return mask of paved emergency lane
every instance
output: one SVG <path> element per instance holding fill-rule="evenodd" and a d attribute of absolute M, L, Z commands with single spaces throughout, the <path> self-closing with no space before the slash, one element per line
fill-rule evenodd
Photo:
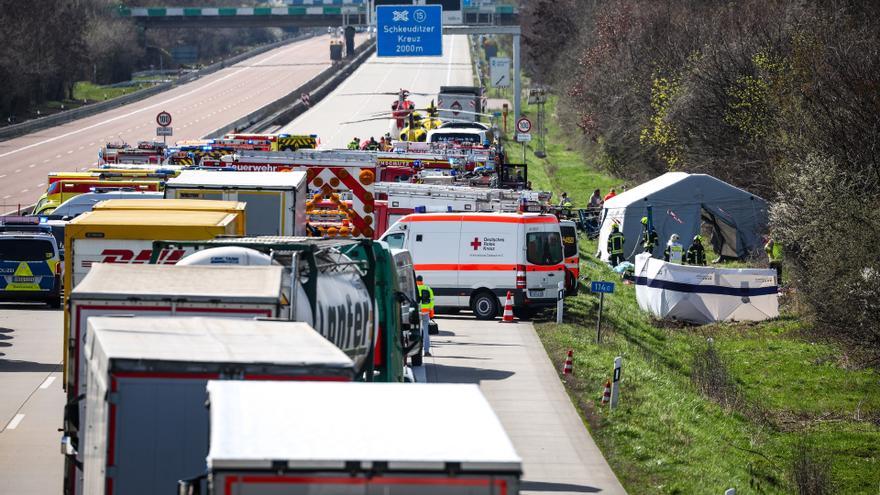
<path fill-rule="evenodd" d="M 61 387 L 62 333 L 62 311 L 51 310 L 40 304 L 29 305 L 0 304 L 0 493 L 33 494 L 58 493 L 62 485 L 63 458 L 60 452 L 60 434 L 57 430 L 62 426 L 64 395 Z"/>
<path fill-rule="evenodd" d="M 335 90 L 310 110 L 282 128 L 282 132 L 318 134 L 322 148 L 345 148 L 354 136 L 366 140 L 372 136 L 378 139 L 390 129 L 391 120 L 386 120 L 343 125 L 344 122 L 370 118 L 380 112 L 390 113 L 392 101 L 396 101 L 396 96 L 372 94 L 368 95 L 352 95 L 358 93 L 397 92 L 402 88 L 414 93 L 428 93 L 433 96 L 412 95 L 411 99 L 419 109 L 426 107 L 431 100 L 435 100 L 441 86 L 452 85 L 473 86 L 473 74 L 467 36 L 445 35 L 443 39 L 443 57 L 379 58 L 374 54 Z"/>
<path fill-rule="evenodd" d="M 96 162 L 98 149 L 108 141 L 124 141 L 134 145 L 138 140 L 155 140 L 155 115 L 164 109 L 172 114 L 173 140 L 197 139 L 287 94 L 330 66 L 328 36 L 319 36 L 280 47 L 166 92 L 96 115 L 0 143 L 0 214 L 34 203 L 44 191 L 48 172 L 79 170 Z M 365 34 L 358 34 L 357 43 L 365 41 Z"/>
<path fill-rule="evenodd" d="M 424 369 L 428 382 L 477 383 L 500 419 L 523 461 L 524 473 L 521 489 L 523 494 L 554 493 L 590 493 L 625 494 L 623 488 L 587 431 L 564 388 L 531 323 L 504 324 L 497 321 L 479 321 L 465 313 L 461 315 L 436 318 L 441 334 L 430 337 L 432 357 L 426 357 Z M 421 439 L 430 443 L 430 424 Z"/>

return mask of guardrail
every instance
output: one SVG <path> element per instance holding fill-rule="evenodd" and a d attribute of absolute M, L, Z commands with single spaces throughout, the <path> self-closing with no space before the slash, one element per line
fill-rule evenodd
<path fill-rule="evenodd" d="M 90 116 L 134 102 L 144 99 L 187 83 L 249 58 L 284 45 L 312 37 L 318 34 L 313 32 L 267 44 L 242 53 L 195 71 L 186 74 L 175 80 L 146 88 L 107 101 L 91 104 L 78 108 L 0 128 L 0 141 L 9 139 Z"/>
<path fill-rule="evenodd" d="M 266 105 L 246 116 L 224 126 L 210 133 L 206 138 L 215 138 L 232 131 L 247 132 L 258 132 L 274 125 L 282 125 L 288 123 L 317 103 L 333 90 L 371 55 L 375 48 L 375 40 L 369 40 L 356 48 L 354 58 L 344 64 L 335 64 L 280 99 Z M 309 93 L 309 106 L 305 105 L 299 97 L 304 93 Z"/>

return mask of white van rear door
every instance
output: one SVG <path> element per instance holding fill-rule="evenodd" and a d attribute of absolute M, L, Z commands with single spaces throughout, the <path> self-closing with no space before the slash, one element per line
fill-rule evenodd
<path fill-rule="evenodd" d="M 563 249 L 559 225 L 554 223 L 525 224 L 526 264 L 526 285 L 529 298 L 544 298 L 555 297 L 558 282 L 565 282 Z"/>
<path fill-rule="evenodd" d="M 454 307 L 458 306 L 457 290 L 460 286 L 458 266 L 459 262 L 459 250 L 457 246 L 460 236 L 461 222 L 457 221 L 414 221 L 409 223 L 406 244 L 412 256 L 415 271 L 417 275 L 422 275 L 424 280 L 432 289 L 435 295 L 435 306 L 445 306 Z"/>

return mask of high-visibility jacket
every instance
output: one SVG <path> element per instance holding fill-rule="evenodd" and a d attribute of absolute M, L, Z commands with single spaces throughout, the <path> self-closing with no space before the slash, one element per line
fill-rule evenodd
<path fill-rule="evenodd" d="M 655 229 L 649 229 L 645 228 L 643 232 L 643 240 L 642 244 L 645 251 L 648 252 L 652 252 L 657 243 L 658 239 L 658 235 Z"/>
<path fill-rule="evenodd" d="M 613 232 L 609 235 L 607 248 L 609 255 L 619 254 L 623 254 L 624 250 L 624 246 L 625 238 L 623 234 L 619 232 Z"/>
<path fill-rule="evenodd" d="M 427 285 L 423 283 L 419 283 L 417 287 L 419 295 L 420 303 L 420 308 L 422 313 L 428 313 L 432 319 L 434 316 L 434 297 L 433 290 Z M 424 293 L 427 293 L 429 302 L 426 303 L 421 301 L 424 299 Z"/>
<path fill-rule="evenodd" d="M 664 260 L 673 263 L 682 264 L 683 246 L 679 243 L 669 242 L 666 247 L 664 254 Z"/>
<path fill-rule="evenodd" d="M 764 249 L 768 256 L 769 262 L 781 261 L 783 256 L 782 247 L 781 243 L 775 242 L 772 238 L 765 244 Z"/>
<path fill-rule="evenodd" d="M 353 141 L 348 144 L 348 149 L 351 150 L 358 150 L 360 146 L 360 143 L 356 141 Z"/>

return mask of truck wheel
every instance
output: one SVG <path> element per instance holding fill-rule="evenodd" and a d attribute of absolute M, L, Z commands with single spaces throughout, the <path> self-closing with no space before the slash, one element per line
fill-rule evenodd
<path fill-rule="evenodd" d="M 423 364 L 423 357 L 421 353 L 419 353 L 419 354 L 411 356 L 411 362 L 412 366 L 422 366 Z"/>
<path fill-rule="evenodd" d="M 481 292 L 473 297 L 471 304 L 471 309 L 478 320 L 490 320 L 495 318 L 498 314 L 498 302 L 497 298 L 494 294 L 487 292 Z"/>

